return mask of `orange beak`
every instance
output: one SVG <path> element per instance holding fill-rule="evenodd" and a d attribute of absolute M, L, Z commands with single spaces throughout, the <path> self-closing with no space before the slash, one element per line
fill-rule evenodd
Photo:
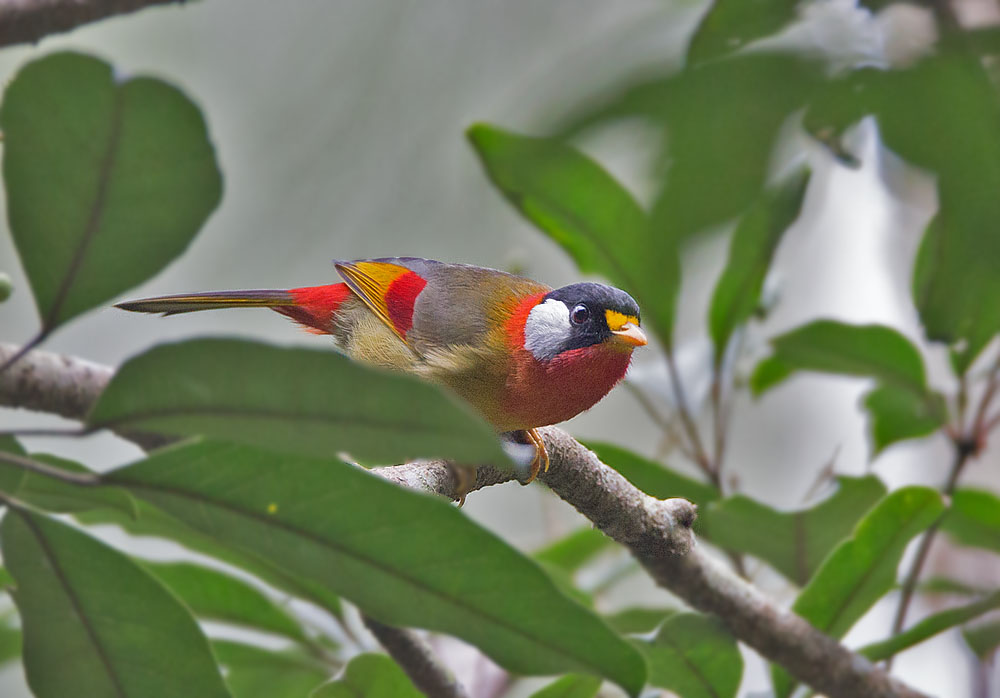
<path fill-rule="evenodd" d="M 617 341 L 633 347 L 645 346 L 648 342 L 645 334 L 639 326 L 630 322 L 623 324 L 618 330 L 612 331 L 613 338 Z"/>

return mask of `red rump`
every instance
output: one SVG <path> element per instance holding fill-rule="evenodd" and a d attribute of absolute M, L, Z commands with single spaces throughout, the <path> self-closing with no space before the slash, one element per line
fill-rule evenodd
<path fill-rule="evenodd" d="M 332 329 L 333 318 L 339 307 L 351 293 L 345 282 L 320 286 L 291 289 L 289 293 L 296 305 L 275 307 L 274 310 L 304 325 L 311 331 L 319 333 L 330 333 Z"/>
<path fill-rule="evenodd" d="M 417 297 L 427 285 L 427 281 L 411 270 L 402 274 L 390 283 L 384 295 L 388 315 L 395 329 L 402 338 L 412 329 L 414 306 Z"/>

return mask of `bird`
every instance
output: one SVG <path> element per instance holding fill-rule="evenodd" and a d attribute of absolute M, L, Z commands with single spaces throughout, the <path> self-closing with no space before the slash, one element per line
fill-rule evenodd
<path fill-rule="evenodd" d="M 353 360 L 385 369 L 413 374 L 446 387 L 473 406 L 501 435 L 536 447 L 525 484 L 532 481 L 542 468 L 548 470 L 549 458 L 537 429 L 567 420 L 592 407 L 625 377 L 635 348 L 647 345 L 637 302 L 625 291 L 597 282 L 582 282 L 556 288 L 496 269 L 410 257 L 333 261 L 342 282 L 281 290 L 217 291 L 156 297 L 119 303 L 115 307 L 130 311 L 168 315 L 213 309 L 265 307 L 284 315 L 313 333 L 331 335 L 339 349 Z"/>

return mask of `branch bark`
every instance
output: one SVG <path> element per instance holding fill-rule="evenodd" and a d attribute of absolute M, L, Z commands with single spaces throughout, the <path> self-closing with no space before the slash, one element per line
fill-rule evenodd
<path fill-rule="evenodd" d="M 149 6 L 179 2 L 184 0 L 0 0 L 0 46 L 36 42 L 45 36 L 68 31 L 78 26 L 108 17 L 132 12 Z"/>
<path fill-rule="evenodd" d="M 468 698 L 468 694 L 447 669 L 440 664 L 428 644 L 409 631 L 383 624 L 365 614 L 363 622 L 387 652 L 404 670 L 416 687 L 431 698 Z"/>
<path fill-rule="evenodd" d="M 658 583 L 700 611 L 717 615 L 738 638 L 818 691 L 835 698 L 919 698 L 925 695 L 898 681 L 787 610 L 781 609 L 748 583 L 739 578 L 698 547 L 691 530 L 696 515 L 695 506 L 683 499 L 658 500 L 646 495 L 558 427 L 540 429 L 550 456 L 550 469 L 539 478 L 610 537 L 628 548 Z M 85 362 L 34 350 L 15 365 L 21 378 L 0 375 L 0 404 L 58 413 L 65 417 L 82 419 L 89 408 L 82 396 L 94 401 L 112 372 Z M 455 477 L 451 469 L 441 462 L 418 462 L 373 469 L 377 474 L 399 484 L 457 499 Z M 487 467 L 479 468 L 473 490 L 514 479 L 512 474 Z M 17 348 L 0 344 L 0 358 Z M 75 393 L 76 377 L 90 389 Z M 69 389 L 72 400 L 59 393 Z"/>

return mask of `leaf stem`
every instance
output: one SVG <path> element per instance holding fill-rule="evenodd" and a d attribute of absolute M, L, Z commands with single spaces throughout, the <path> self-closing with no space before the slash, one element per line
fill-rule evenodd
<path fill-rule="evenodd" d="M 0 364 L 0 373 L 2 373 L 46 339 L 50 330 L 43 329 L 13 354 Z"/>
<path fill-rule="evenodd" d="M 100 486 L 104 484 L 100 476 L 92 473 L 78 473 L 58 468 L 36 460 L 22 456 L 5 452 L 0 452 L 0 461 L 24 470 L 62 481 L 74 485 L 87 487 Z"/>
<path fill-rule="evenodd" d="M 665 352 L 668 371 L 681 423 L 690 442 L 691 449 L 695 457 L 695 463 L 711 478 L 712 482 L 716 483 L 718 476 L 704 447 L 697 427 L 694 421 L 680 377 L 673 352 L 669 349 Z"/>
<path fill-rule="evenodd" d="M 901 598 L 892 625 L 891 634 L 896 635 L 901 632 L 921 573 L 936 535 L 945 514 L 941 515 L 925 532 L 920 542 L 914 559 L 901 587 Z M 959 477 L 969 459 L 976 451 L 974 441 L 966 440 L 956 440 L 955 445 L 955 457 L 946 484 L 942 491 L 946 496 L 950 496 L 954 491 Z M 888 657 L 887 662 L 887 670 L 891 668 L 892 657 Z"/>

